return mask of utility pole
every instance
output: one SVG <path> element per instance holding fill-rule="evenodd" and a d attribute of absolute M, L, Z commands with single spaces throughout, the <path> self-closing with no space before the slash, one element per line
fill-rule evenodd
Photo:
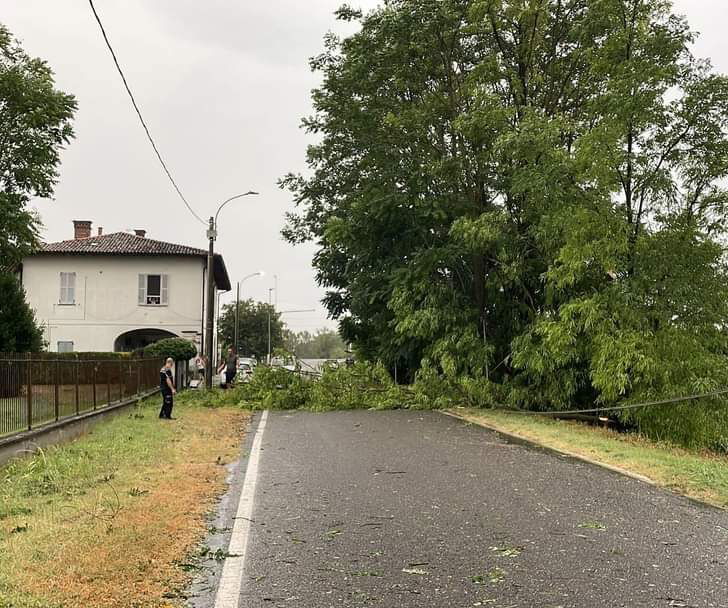
<path fill-rule="evenodd" d="M 217 234 L 216 228 L 218 216 L 223 207 L 232 201 L 251 195 L 258 195 L 254 190 L 228 198 L 218 208 L 214 217 L 210 217 L 209 222 L 209 227 L 207 231 L 207 237 L 209 240 L 209 247 L 207 259 L 207 274 L 206 297 L 207 307 L 206 311 L 207 323 L 205 334 L 205 345 L 206 355 L 205 376 L 206 388 L 212 389 L 213 355 L 213 335 L 215 312 L 215 284 L 213 276 L 214 254 L 214 244 Z"/>
<path fill-rule="evenodd" d="M 205 343 L 206 349 L 205 377 L 206 387 L 212 389 L 213 363 L 213 332 L 215 308 L 214 296 L 215 290 L 215 285 L 213 275 L 214 245 L 214 241 L 216 237 L 215 222 L 214 218 L 210 216 L 207 234 L 209 241 L 209 247 L 207 261 L 207 305 L 206 310 L 207 314 Z"/>

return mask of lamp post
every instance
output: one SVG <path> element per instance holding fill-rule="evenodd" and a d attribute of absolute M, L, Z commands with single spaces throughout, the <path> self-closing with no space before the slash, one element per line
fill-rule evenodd
<path fill-rule="evenodd" d="M 205 345 L 206 349 L 205 377 L 206 387 L 212 389 L 212 378 L 213 366 L 212 362 L 213 354 L 213 331 L 215 311 L 214 297 L 215 285 L 213 277 L 214 243 L 217 236 L 217 219 L 222 208 L 230 202 L 243 197 L 251 195 L 257 195 L 257 192 L 250 191 L 229 198 L 219 205 L 214 217 L 209 217 L 209 226 L 207 232 L 207 237 L 209 241 L 209 246 L 207 260 L 207 290 L 206 299 L 207 305 L 206 309 L 207 317 Z"/>
<path fill-rule="evenodd" d="M 268 288 L 269 299 L 268 304 L 269 304 L 268 313 L 268 333 L 267 363 L 270 367 L 271 361 L 271 305 L 272 307 L 271 300 L 271 295 L 275 288 Z"/>
<path fill-rule="evenodd" d="M 234 336 L 234 346 L 235 354 L 239 355 L 238 348 L 239 350 L 239 313 L 240 291 L 240 284 L 249 279 L 258 276 L 262 277 L 266 275 L 262 270 L 255 273 L 250 274 L 246 276 L 241 280 L 237 282 L 235 315 Z"/>

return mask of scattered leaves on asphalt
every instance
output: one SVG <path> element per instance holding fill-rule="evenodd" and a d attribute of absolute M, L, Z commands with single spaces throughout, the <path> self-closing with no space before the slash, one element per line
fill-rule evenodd
<path fill-rule="evenodd" d="M 476 575 L 471 577 L 471 582 L 475 584 L 484 584 L 488 583 L 495 584 L 499 583 L 503 581 L 505 577 L 505 571 L 499 567 L 495 567 L 484 575 Z"/>
<path fill-rule="evenodd" d="M 525 547 L 519 546 L 505 546 L 501 547 L 495 546 L 491 546 L 490 550 L 496 553 L 501 556 L 506 557 L 516 557 L 522 553 Z"/>
<path fill-rule="evenodd" d="M 401 570 L 403 571 L 401 572 L 412 575 L 424 575 L 428 574 L 426 571 L 419 568 L 405 568 Z"/>

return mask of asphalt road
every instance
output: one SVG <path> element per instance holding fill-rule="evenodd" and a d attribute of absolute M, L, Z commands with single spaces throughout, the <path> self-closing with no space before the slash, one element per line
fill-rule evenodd
<path fill-rule="evenodd" d="M 360 412 L 270 413 L 263 438 L 259 474 L 242 588 L 241 607 L 463 607 L 728 607 L 728 515 L 603 469 L 532 448 L 509 443 L 496 434 L 434 412 Z"/>

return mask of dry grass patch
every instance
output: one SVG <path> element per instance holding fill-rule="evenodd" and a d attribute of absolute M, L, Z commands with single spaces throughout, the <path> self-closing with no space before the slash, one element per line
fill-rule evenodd
<path fill-rule="evenodd" d="M 88 437 L 10 466 L 0 472 L 0 608 L 80 607 L 103 608 L 178 606 L 190 575 L 180 567 L 206 533 L 205 516 L 224 487 L 227 463 L 237 459 L 248 414 L 238 409 L 212 409 L 190 406 L 175 407 L 176 422 L 157 420 L 157 400 L 131 414 L 100 425 Z"/>
<path fill-rule="evenodd" d="M 728 508 L 728 457 L 708 452 L 695 452 L 664 443 L 657 443 L 634 434 L 626 434 L 573 422 L 560 421 L 545 417 L 517 415 L 490 410 L 458 408 L 454 413 L 473 423 L 478 423 L 537 442 L 548 447 L 582 456 L 647 477 L 658 485 L 721 508 Z"/>

